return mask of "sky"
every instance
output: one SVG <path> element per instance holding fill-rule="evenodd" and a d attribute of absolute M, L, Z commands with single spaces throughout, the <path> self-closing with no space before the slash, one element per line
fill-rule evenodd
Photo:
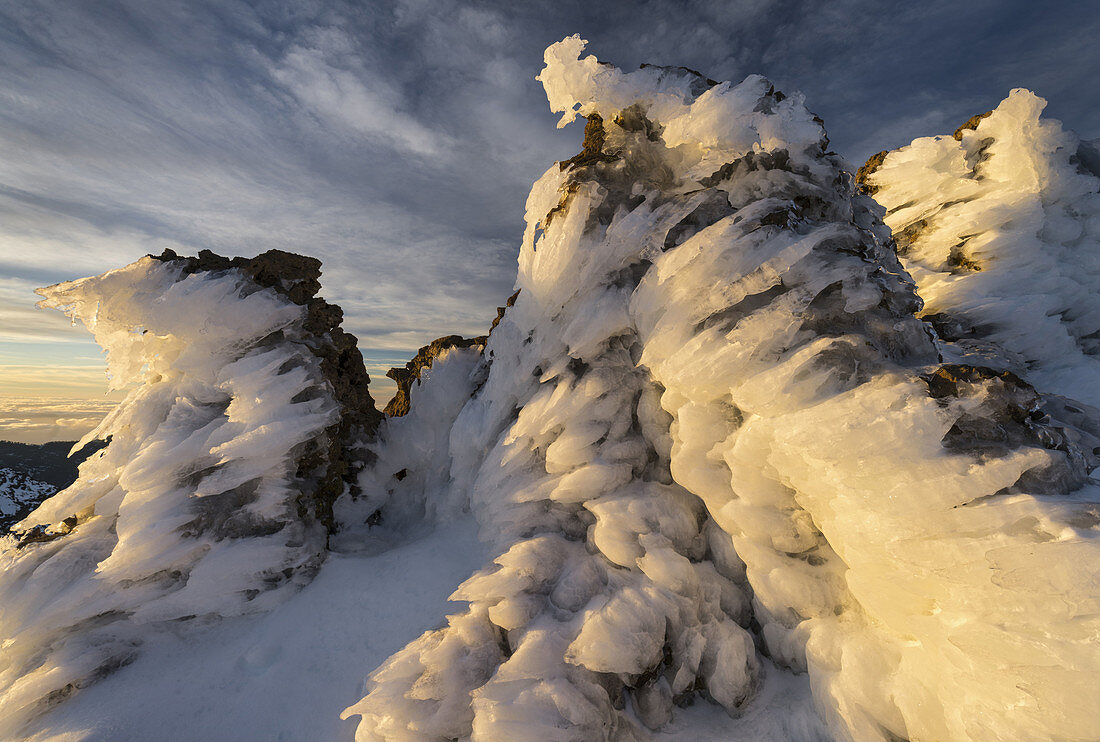
<path fill-rule="evenodd" d="M 388 399 L 394 386 L 383 374 L 439 335 L 483 333 L 513 285 L 527 190 L 546 168 L 580 150 L 581 126 L 558 130 L 536 77 L 546 46 L 576 32 L 589 41 L 588 52 L 628 70 L 643 62 L 688 66 L 722 81 L 760 72 L 783 91 L 802 90 L 809 108 L 824 118 L 834 149 L 857 166 L 871 153 L 904 145 L 916 137 L 951 132 L 971 115 L 991 109 L 1014 87 L 1028 87 L 1049 100 L 1047 113 L 1086 138 L 1100 137 L 1100 8 L 1095 2 L 802 0 L 539 2 L 430 0 L 219 2 L 76 0 L 37 2 L 0 2 L 0 438 L 34 442 L 80 436 L 110 407 L 103 356 L 84 329 L 56 312 L 36 309 L 33 288 L 106 271 L 167 248 L 249 256 L 274 248 L 316 256 L 324 262 L 323 295 L 346 310 L 345 327 L 359 338 L 376 398 Z"/>

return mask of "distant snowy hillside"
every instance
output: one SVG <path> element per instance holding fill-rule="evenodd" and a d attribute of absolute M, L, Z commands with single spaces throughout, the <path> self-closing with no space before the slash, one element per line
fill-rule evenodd
<path fill-rule="evenodd" d="M 78 475 L 78 466 L 107 443 L 95 439 L 74 451 L 74 442 L 52 442 L 44 444 L 28 444 L 9 441 L 0 441 L 0 534 L 6 534 L 10 527 L 24 518 L 49 496 L 72 485 Z"/>
<path fill-rule="evenodd" d="M 540 79 L 562 126 L 585 117 L 583 151 L 553 166 L 532 186 L 514 293 L 486 338 L 440 338 L 392 374 L 401 391 L 380 422 L 353 339 L 339 329 L 340 310 L 315 297 L 320 266 L 308 259 L 272 252 L 251 260 L 167 255 L 43 291 L 47 303 L 81 319 L 108 350 L 115 380 L 139 384 L 94 434 L 113 438 L 72 487 L 46 501 L 0 547 L 0 732 L 32 740 L 351 739 L 361 742 L 659 740 L 753 742 L 1095 741 L 1100 674 L 1100 421 L 1094 380 L 1099 312 L 1095 151 L 1039 116 L 1038 98 L 1019 90 L 974 129 L 874 157 L 856 180 L 798 94 L 785 95 L 760 76 L 719 84 L 687 69 L 646 66 L 628 73 L 594 59 L 577 35 L 547 48 Z"/>
<path fill-rule="evenodd" d="M 11 468 L 0 467 L 0 533 L 4 532 L 17 520 L 19 515 L 25 515 L 47 497 L 56 492 L 56 488 L 50 484 L 36 480 Z"/>

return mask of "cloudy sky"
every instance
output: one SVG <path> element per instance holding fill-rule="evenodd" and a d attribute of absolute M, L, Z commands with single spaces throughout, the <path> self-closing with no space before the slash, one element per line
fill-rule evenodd
<path fill-rule="evenodd" d="M 227 255 L 252 255 L 274 247 L 322 258 L 326 297 L 344 307 L 383 399 L 391 394 L 383 372 L 438 335 L 483 333 L 512 284 L 527 189 L 546 167 L 578 150 L 580 126 L 557 131 L 536 77 L 546 45 L 579 32 L 597 57 L 628 69 L 644 62 L 689 66 L 721 80 L 763 72 L 782 90 L 802 89 L 811 108 L 824 118 L 835 149 L 854 163 L 923 135 L 950 132 L 970 115 L 991 108 L 1015 86 L 1029 87 L 1050 101 L 1047 113 L 1089 138 L 1100 136 L 1100 12 L 1094 2 L 736 0 L 723 2 L 365 0 L 361 2 L 160 0 L 0 2 L 0 399 L 0 438 L 42 440 L 75 434 L 104 412 L 104 362 L 97 346 L 59 314 L 34 309 L 34 287 L 101 272 L 168 247 L 190 255 L 205 247 Z"/>

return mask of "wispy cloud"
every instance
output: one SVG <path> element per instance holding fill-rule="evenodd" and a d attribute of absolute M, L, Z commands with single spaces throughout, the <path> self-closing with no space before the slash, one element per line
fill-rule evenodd
<path fill-rule="evenodd" d="M 546 45 L 579 30 L 601 57 L 627 67 L 643 62 L 688 65 L 723 79 L 762 71 L 784 89 L 801 88 L 829 128 L 836 149 L 856 160 L 919 135 L 949 130 L 973 113 L 990 107 L 1014 85 L 1032 85 L 1052 101 L 1050 111 L 1090 137 L 1100 135 L 1100 108 L 1091 76 L 1100 61 L 1095 43 L 1100 17 L 1071 2 L 902 2 L 784 0 L 643 2 L 401 0 L 249 3 L 242 0 L 107 0 L 95 3 L 44 2 L 0 5 L 0 319 L 0 364 L 25 365 L 32 350 L 44 368 L 95 366 L 98 352 L 63 318 L 34 310 L 30 288 L 107 270 L 164 248 L 252 255 L 272 247 L 315 255 L 325 262 L 325 296 L 342 305 L 375 373 L 441 334 L 484 332 L 498 304 L 510 293 L 526 191 L 548 165 L 575 152 L 581 132 L 557 130 L 535 77 Z M 0 378 L 0 393 L 13 394 L 14 376 Z"/>
<path fill-rule="evenodd" d="M 78 440 L 97 425 L 116 403 L 111 400 L 91 400 L 81 399 L 0 397 L 0 439 L 29 443 L 40 443 L 52 440 Z"/>
<path fill-rule="evenodd" d="M 400 92 L 376 75 L 361 69 L 336 67 L 329 63 L 321 50 L 296 46 L 289 51 L 272 73 L 274 79 L 285 86 L 303 107 L 303 113 L 316 117 L 321 124 L 334 123 L 335 135 L 345 133 L 362 136 L 371 141 L 424 157 L 439 156 L 447 151 L 449 136 L 434 131 L 400 110 L 402 98 Z"/>

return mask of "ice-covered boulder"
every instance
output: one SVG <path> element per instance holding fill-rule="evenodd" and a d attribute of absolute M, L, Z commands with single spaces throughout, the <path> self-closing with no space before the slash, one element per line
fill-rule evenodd
<path fill-rule="evenodd" d="M 368 379 L 354 338 L 340 330 L 341 310 L 317 297 L 320 261 L 273 250 L 250 260 L 222 258 L 205 251 L 197 258 L 147 257 L 123 269 L 41 290 L 44 306 L 58 308 L 84 323 L 107 352 L 112 387 L 128 390 L 125 398 L 87 438 L 110 438 L 110 444 L 81 466 L 79 480 L 31 513 L 0 546 L 0 728 L 13 735 L 26 720 L 103 675 L 131 661 L 154 629 L 178 631 L 222 617 L 268 609 L 313 576 L 324 557 L 334 501 L 355 481 L 362 463 L 359 447 L 370 440 L 381 417 L 368 393 Z"/>
<path fill-rule="evenodd" d="M 923 313 L 958 358 L 1009 369 L 1030 379 L 1047 392 L 1073 397 L 1100 407 L 1100 219 L 1100 162 L 1094 146 L 1062 128 L 1058 121 L 1041 118 L 1046 101 L 1027 90 L 1016 89 L 994 110 L 971 118 L 951 136 L 925 137 L 895 151 L 879 153 L 860 170 L 861 180 L 886 209 L 885 222 L 893 229 L 897 250 L 926 304 Z"/>
<path fill-rule="evenodd" d="M 540 80 L 563 123 L 586 116 L 583 152 L 550 168 L 531 190 L 516 286 L 523 291 L 492 333 L 449 435 L 450 496 L 465 499 L 500 556 L 454 594 L 470 606 L 401 650 L 371 675 L 366 696 L 344 713 L 361 716 L 358 740 L 592 740 L 645 738 L 695 697 L 715 701 L 735 717 L 753 702 L 766 656 L 810 685 L 820 714 L 835 740 L 1089 739 L 1095 720 L 1090 699 L 1099 677 L 1096 588 L 1100 575 L 1094 442 L 1071 420 L 1044 415 L 1033 387 L 1017 375 L 971 363 L 941 363 L 943 344 L 916 314 L 923 306 L 870 197 L 856 193 L 846 164 L 827 150 L 825 132 L 797 95 L 785 96 L 756 75 L 738 85 L 716 83 L 683 69 L 647 67 L 629 74 L 581 54 L 586 43 L 576 36 L 549 47 Z"/>

